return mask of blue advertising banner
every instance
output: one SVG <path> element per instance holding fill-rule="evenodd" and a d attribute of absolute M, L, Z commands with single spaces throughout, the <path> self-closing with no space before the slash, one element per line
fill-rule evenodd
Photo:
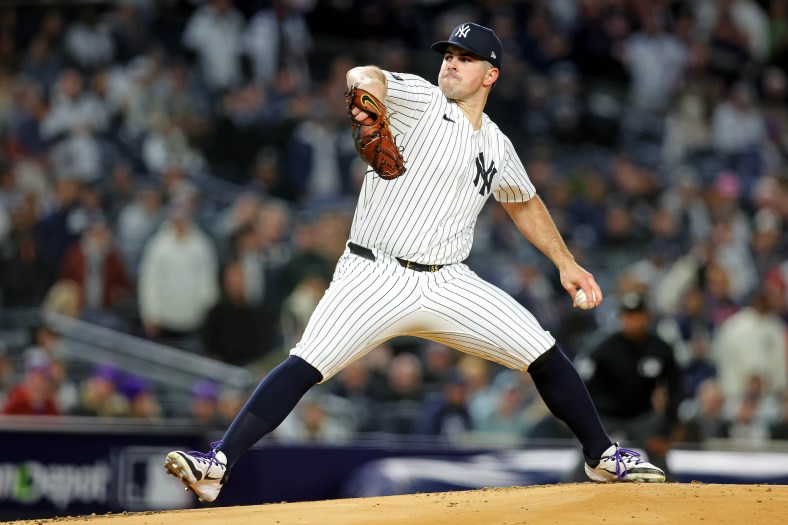
<path fill-rule="evenodd" d="M 154 428 L 130 427 L 121 423 L 115 425 L 91 423 L 83 426 L 49 424 L 42 428 L 12 429 L 4 417 L 0 422 L 0 520 L 42 518 L 97 513 L 188 508 L 195 504 L 195 500 L 165 473 L 163 462 L 166 453 L 174 448 L 200 449 L 204 447 L 203 433 L 198 432 L 183 432 L 165 433 Z"/>
<path fill-rule="evenodd" d="M 436 442 L 392 441 L 383 436 L 341 445 L 311 444 L 282 444 L 267 438 L 245 454 L 236 465 L 215 506 L 251 505 L 285 501 L 303 501 L 510 486 L 522 486 L 570 481 L 581 460 L 578 447 L 573 443 L 532 443 L 519 447 L 504 448 L 484 447 L 464 448 Z M 181 425 L 135 425 L 124 421 L 88 420 L 81 422 L 58 420 L 21 424 L 12 418 L 0 418 L 0 521 L 111 513 L 190 508 L 197 506 L 196 497 L 166 473 L 163 464 L 166 453 L 173 449 L 206 450 L 209 441 L 216 438 L 202 429 Z M 788 483 L 788 451 L 674 450 L 668 454 L 669 481 L 723 483 Z"/>
<path fill-rule="evenodd" d="M 580 449 L 573 443 L 533 444 L 507 449 L 464 449 L 436 443 L 416 443 L 358 442 L 337 446 L 320 444 L 298 445 L 285 445 L 264 439 L 237 463 L 219 501 L 219 505 L 236 505 L 358 497 L 473 489 L 487 487 L 522 486 L 586 480 L 582 468 Z M 759 483 L 788 484 L 788 449 L 762 450 L 764 451 L 704 450 L 671 450 L 668 455 L 669 481 L 747 484 Z"/>
<path fill-rule="evenodd" d="M 387 458 L 423 457 L 427 456 L 451 462 L 482 452 L 481 448 L 467 449 L 458 449 L 444 443 L 428 442 L 393 442 L 381 439 L 376 441 L 362 441 L 340 445 L 312 444 L 278 444 L 271 440 L 264 440 L 244 455 L 236 465 L 217 503 L 223 506 L 299 501 L 311 501 L 352 496 L 345 493 L 344 485 L 356 470 L 370 462 Z"/>

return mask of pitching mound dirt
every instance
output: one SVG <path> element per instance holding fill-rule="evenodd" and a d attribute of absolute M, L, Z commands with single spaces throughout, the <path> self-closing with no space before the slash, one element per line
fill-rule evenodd
<path fill-rule="evenodd" d="M 237 507 L 208 507 L 179 511 L 134 513 L 12 522 L 16 525 L 26 525 L 56 523 L 102 525 L 192 525 L 196 524 L 237 525 L 286 524 L 347 525 L 390 524 L 446 525 L 515 524 L 661 523 L 704 524 L 785 524 L 788 514 L 788 485 L 724 485 L 695 483 L 689 484 L 602 484 L 582 483 L 527 487 L 499 488 L 470 491 Z"/>

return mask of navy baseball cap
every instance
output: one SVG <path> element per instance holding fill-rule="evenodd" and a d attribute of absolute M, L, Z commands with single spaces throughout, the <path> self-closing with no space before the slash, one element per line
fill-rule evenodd
<path fill-rule="evenodd" d="M 496 34 L 489 28 L 473 23 L 462 23 L 453 30 L 448 40 L 434 43 L 431 47 L 435 51 L 444 54 L 449 45 L 454 45 L 477 55 L 488 61 L 495 67 L 500 69 L 502 54 L 502 45 Z"/>

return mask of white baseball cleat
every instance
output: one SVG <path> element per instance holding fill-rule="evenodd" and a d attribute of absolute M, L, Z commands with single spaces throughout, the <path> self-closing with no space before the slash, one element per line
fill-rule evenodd
<path fill-rule="evenodd" d="M 211 443 L 211 451 L 207 453 L 192 451 L 187 452 L 179 451 L 174 451 L 167 454 L 165 466 L 168 473 L 179 478 L 184 484 L 187 490 L 193 491 L 198 497 L 201 502 L 212 502 L 217 498 L 222 487 L 228 477 L 229 472 L 226 466 L 226 457 L 223 452 L 215 450 L 221 441 Z"/>
<path fill-rule="evenodd" d="M 592 481 L 603 482 L 626 481 L 633 482 L 665 482 L 665 475 L 662 470 L 642 459 L 640 454 L 632 450 L 620 447 L 617 443 L 613 443 L 602 455 L 598 463 L 595 467 L 585 464 L 585 472 Z"/>

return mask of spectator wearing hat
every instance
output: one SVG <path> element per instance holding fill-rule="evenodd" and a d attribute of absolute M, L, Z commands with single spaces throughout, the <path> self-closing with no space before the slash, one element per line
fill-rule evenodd
<path fill-rule="evenodd" d="M 129 417 L 153 422 L 162 420 L 162 408 L 155 393 L 148 382 L 142 377 L 132 374 L 127 374 L 121 382 L 120 389 L 121 394 L 127 399 L 129 408 Z"/>
<path fill-rule="evenodd" d="M 62 414 L 68 413 L 79 403 L 79 391 L 77 385 L 71 380 L 66 360 L 68 353 L 68 343 L 50 326 L 43 324 L 30 329 L 30 339 L 33 345 L 24 351 L 24 356 L 33 353 L 42 353 L 50 359 L 50 375 L 57 405 Z"/>
<path fill-rule="evenodd" d="M 121 371 L 114 365 L 105 363 L 96 367 L 93 374 L 82 382 L 80 389 L 80 402 L 71 415 L 106 417 L 126 417 L 129 413 L 129 404 L 127 399 L 120 393 L 119 388 L 123 378 Z"/>
<path fill-rule="evenodd" d="M 221 418 L 219 414 L 219 400 L 220 396 L 219 385 L 211 379 L 202 379 L 194 382 L 191 391 L 190 416 L 197 424 L 212 428 L 223 428 L 225 423 Z"/>
<path fill-rule="evenodd" d="M 51 373 L 51 363 L 44 351 L 29 353 L 25 360 L 24 376 L 18 384 L 12 388 L 8 394 L 2 413 L 12 415 L 59 415 L 60 411 L 56 402 Z"/>
<path fill-rule="evenodd" d="M 682 376 L 671 347 L 651 330 L 651 317 L 645 296 L 637 293 L 627 293 L 621 297 L 619 307 L 620 329 L 605 339 L 590 351 L 578 357 L 577 366 L 597 407 L 604 424 L 615 440 L 646 448 L 653 463 L 665 466 L 665 457 L 672 431 L 677 422 L 677 409 L 682 396 Z"/>

